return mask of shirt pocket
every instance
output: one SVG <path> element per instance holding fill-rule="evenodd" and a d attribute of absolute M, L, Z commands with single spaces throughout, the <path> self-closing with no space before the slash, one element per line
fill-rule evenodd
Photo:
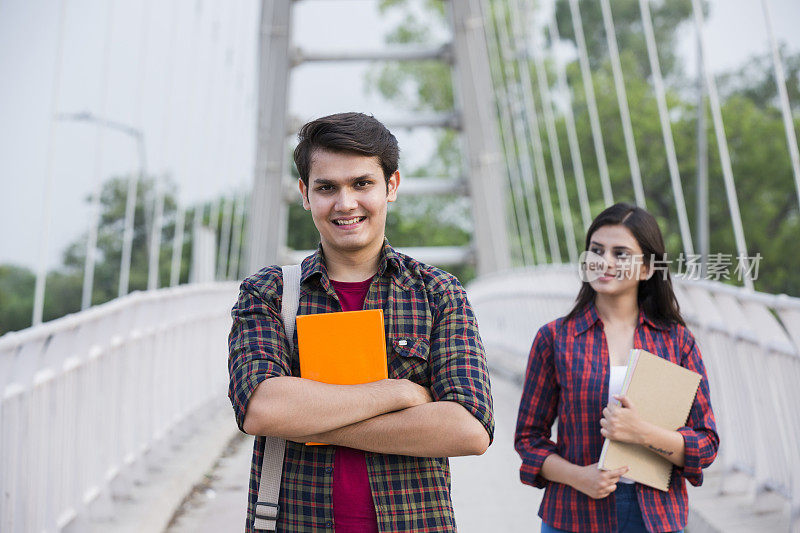
<path fill-rule="evenodd" d="M 430 386 L 430 375 L 428 358 L 429 354 L 429 342 L 427 338 L 421 337 L 399 336 L 388 339 L 390 353 L 389 360 L 389 377 L 397 379 L 407 379 L 424 386 Z"/>

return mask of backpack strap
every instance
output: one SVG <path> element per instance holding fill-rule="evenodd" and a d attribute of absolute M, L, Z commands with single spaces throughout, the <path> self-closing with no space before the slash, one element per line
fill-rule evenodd
<path fill-rule="evenodd" d="M 261 471 L 258 488 L 258 496 L 255 508 L 254 528 L 258 530 L 275 531 L 279 510 L 278 504 L 283 467 L 286 440 L 276 437 L 266 436 L 261 465 Z M 282 266 L 283 284 L 283 291 L 281 313 L 290 353 L 293 353 L 293 342 L 295 327 L 295 321 L 299 304 L 301 269 L 301 265 Z"/>

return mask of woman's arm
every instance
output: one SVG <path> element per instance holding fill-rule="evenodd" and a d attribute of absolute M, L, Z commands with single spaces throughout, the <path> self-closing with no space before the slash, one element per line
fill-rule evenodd
<path fill-rule="evenodd" d="M 624 467 L 611 471 L 605 471 L 598 469 L 597 463 L 585 466 L 579 466 L 572 463 L 554 453 L 548 456 L 542 464 L 540 475 L 553 482 L 568 485 L 594 499 L 603 499 L 616 490 L 619 478 L 627 472 L 628 468 Z"/>
<path fill-rule="evenodd" d="M 549 325 L 544 325 L 537 333 L 532 346 L 527 366 L 522 396 L 519 407 L 515 438 L 515 447 L 521 458 L 520 477 L 522 482 L 540 488 L 546 486 L 547 478 L 540 472 L 546 459 L 556 452 L 556 445 L 551 439 L 551 428 L 556 417 L 560 398 L 560 391 L 556 376 L 556 370 L 554 362 L 552 333 Z"/>
<path fill-rule="evenodd" d="M 626 396 L 613 396 L 619 401 L 620 405 L 609 404 L 603 411 L 603 417 L 600 422 L 601 428 L 600 432 L 603 437 L 616 441 L 639 444 L 664 457 L 678 467 L 683 467 L 685 462 L 684 455 L 685 446 L 683 437 L 680 432 L 667 430 L 647 422 L 641 418 L 633 405 Z"/>

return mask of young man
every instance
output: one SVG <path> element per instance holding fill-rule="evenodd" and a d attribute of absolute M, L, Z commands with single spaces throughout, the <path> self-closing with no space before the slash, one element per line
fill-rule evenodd
<path fill-rule="evenodd" d="M 396 199 L 400 180 L 396 138 L 375 118 L 357 113 L 344 113 L 316 119 L 302 127 L 294 157 L 300 176 L 299 191 L 320 235 L 321 246 L 302 263 L 299 315 L 365 309 L 383 309 L 390 379 L 359 385 L 330 385 L 300 378 L 296 347 L 290 354 L 281 318 L 282 276 L 278 265 L 265 268 L 245 280 L 232 313 L 233 325 L 229 340 L 230 397 L 240 429 L 255 436 L 275 436 L 287 439 L 279 506 L 277 531 L 396 532 L 443 532 L 456 530 L 451 501 L 448 456 L 481 455 L 491 442 L 494 425 L 488 372 L 476 322 L 462 286 L 452 275 L 394 251 L 384 237 L 388 203 Z M 256 438 L 252 462 L 246 531 L 252 531 L 264 439 Z M 326 446 L 305 446 L 303 442 L 325 442 Z"/>

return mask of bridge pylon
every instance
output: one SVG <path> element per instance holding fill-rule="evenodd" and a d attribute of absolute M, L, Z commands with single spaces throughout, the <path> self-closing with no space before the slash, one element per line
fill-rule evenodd
<path fill-rule="evenodd" d="M 292 68 L 304 62 L 357 61 L 440 60 L 452 65 L 456 108 L 444 115 L 411 117 L 395 124 L 387 122 L 388 128 L 445 127 L 460 131 L 465 159 L 461 179 L 413 178 L 403 180 L 402 195 L 457 194 L 470 197 L 474 229 L 471 244 L 465 247 L 441 246 L 424 246 L 412 249 L 416 258 L 432 264 L 472 263 L 480 275 L 511 267 L 506 222 L 506 185 L 497 135 L 481 0 L 466 0 L 448 3 L 452 42 L 433 48 L 403 46 L 383 51 L 362 50 L 349 53 L 335 53 L 303 51 L 292 45 L 291 27 L 294 1 L 290 0 L 262 0 L 259 42 L 259 74 L 256 161 L 247 231 L 249 273 L 270 264 L 296 262 L 302 254 L 287 248 L 288 214 L 287 203 L 291 201 L 296 185 L 289 179 L 287 135 L 296 132 L 299 127 L 288 115 L 288 86 Z"/>

